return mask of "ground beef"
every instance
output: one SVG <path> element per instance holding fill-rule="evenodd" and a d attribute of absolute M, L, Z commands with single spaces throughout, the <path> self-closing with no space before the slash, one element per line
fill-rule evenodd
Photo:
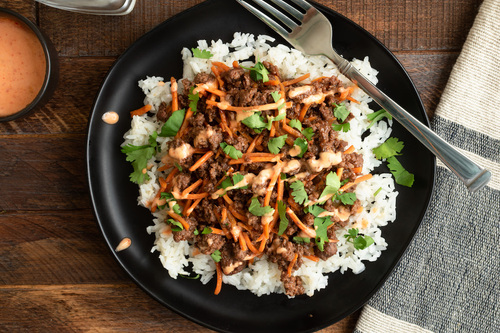
<path fill-rule="evenodd" d="M 202 73 L 204 72 L 196 74 L 196 75 L 194 79 L 194 83 L 197 84 L 205 83 L 214 82 L 216 81 L 216 77 L 211 73 Z"/>
<path fill-rule="evenodd" d="M 195 236 L 194 233 L 198 224 L 196 220 L 190 217 L 184 217 L 184 218 L 188 223 L 190 227 L 188 230 L 184 229 L 180 231 L 174 231 L 173 234 L 174 240 L 177 242 L 188 240 L 188 241 L 193 240 Z"/>
<path fill-rule="evenodd" d="M 178 188 L 180 192 L 181 191 L 182 191 L 190 185 L 191 185 L 192 181 L 191 180 L 191 175 L 190 173 L 186 173 L 182 172 L 184 173 L 179 173 L 174 179 L 174 187 Z"/>
<path fill-rule="evenodd" d="M 248 251 L 242 252 L 238 244 L 230 243 L 226 242 L 220 250 L 221 254 L 221 259 L 220 261 L 221 267 L 225 275 L 232 275 L 237 273 L 243 270 L 247 265 L 244 259 L 248 256 Z"/>
<path fill-rule="evenodd" d="M 215 251 L 221 249 L 226 242 L 226 237 L 221 235 L 211 233 L 209 234 L 199 235 L 196 240 L 195 245 L 200 251 L 201 253 L 206 254 L 211 254 Z"/>
<path fill-rule="evenodd" d="M 286 271 L 282 271 L 281 276 L 281 280 L 283 284 L 285 291 L 286 294 L 291 297 L 299 295 L 306 293 L 305 292 L 301 278 L 298 276 L 288 276 Z"/>
<path fill-rule="evenodd" d="M 337 247 L 336 243 L 332 242 L 325 242 L 323 248 L 325 249 L 322 251 L 317 247 L 314 248 L 315 254 L 318 257 L 323 260 L 326 260 L 337 253 Z"/>
<path fill-rule="evenodd" d="M 165 102 L 162 102 L 159 107 L 156 116 L 157 120 L 161 122 L 166 122 L 167 120 L 171 115 L 171 107 L 169 104 L 168 108 Z"/>

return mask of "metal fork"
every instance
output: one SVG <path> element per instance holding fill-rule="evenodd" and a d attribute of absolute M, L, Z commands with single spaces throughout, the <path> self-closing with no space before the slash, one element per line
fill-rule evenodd
<path fill-rule="evenodd" d="M 475 192 L 487 184 L 491 177 L 491 173 L 477 165 L 450 145 L 395 102 L 380 90 L 351 65 L 349 61 L 341 57 L 332 47 L 332 27 L 328 19 L 314 7 L 304 0 L 290 0 L 305 11 L 303 13 L 282 0 L 270 0 L 283 10 L 283 13 L 262 0 L 252 0 L 275 17 L 291 30 L 290 33 L 281 25 L 260 10 L 243 0 L 236 0 L 242 5 L 288 41 L 291 45 L 305 54 L 326 56 L 338 67 L 339 71 L 365 91 L 371 98 L 389 113 L 446 165 L 450 168 L 466 186 L 470 192 Z M 289 16 L 290 16 L 302 23 L 298 26 Z"/>

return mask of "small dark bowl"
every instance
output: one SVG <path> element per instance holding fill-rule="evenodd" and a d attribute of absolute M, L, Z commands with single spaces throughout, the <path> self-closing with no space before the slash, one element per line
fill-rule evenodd
<path fill-rule="evenodd" d="M 46 64 L 45 77 L 42 86 L 37 95 L 26 107 L 11 115 L 3 117 L 0 117 L 0 122 L 4 122 L 13 120 L 26 115 L 34 109 L 43 105 L 47 102 L 52 95 L 57 84 L 58 70 L 57 52 L 51 42 L 41 31 L 37 26 L 28 19 L 20 14 L 9 9 L 0 7 L 0 16 L 12 18 L 22 23 L 34 32 L 40 42 L 45 55 Z"/>

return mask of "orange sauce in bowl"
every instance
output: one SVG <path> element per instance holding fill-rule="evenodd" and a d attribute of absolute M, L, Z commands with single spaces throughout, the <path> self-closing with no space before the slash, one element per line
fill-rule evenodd
<path fill-rule="evenodd" d="M 5 117 L 21 111 L 35 99 L 42 87 L 45 79 L 46 71 L 46 61 L 44 51 L 42 45 L 37 36 L 30 28 L 20 21 L 14 18 L 0 15 L 0 117 Z"/>

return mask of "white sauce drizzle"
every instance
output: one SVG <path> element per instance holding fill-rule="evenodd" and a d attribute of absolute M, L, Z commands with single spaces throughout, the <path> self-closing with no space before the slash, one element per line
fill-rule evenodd
<path fill-rule="evenodd" d="M 194 150 L 191 145 L 187 143 L 183 143 L 183 144 L 179 146 L 176 148 L 170 148 L 169 151 L 169 156 L 180 161 L 192 155 L 194 151 Z"/>
<path fill-rule="evenodd" d="M 105 112 L 102 116 L 102 119 L 105 123 L 110 124 L 115 124 L 117 123 L 119 119 L 119 115 L 116 112 L 112 111 L 107 111 L 109 112 Z"/>

